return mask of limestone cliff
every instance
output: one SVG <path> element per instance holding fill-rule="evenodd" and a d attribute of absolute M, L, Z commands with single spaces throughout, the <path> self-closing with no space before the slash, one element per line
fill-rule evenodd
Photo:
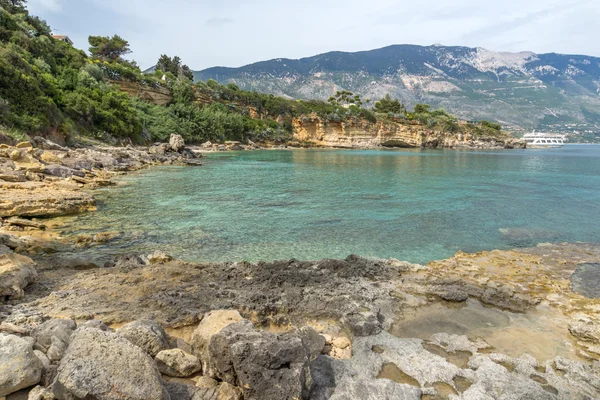
<path fill-rule="evenodd" d="M 428 128 L 424 125 L 415 121 L 379 121 L 374 123 L 364 120 L 350 120 L 342 122 L 325 121 L 314 114 L 310 116 L 304 116 L 293 120 L 294 133 L 293 134 L 294 140 L 306 145 L 322 147 L 357 148 L 391 147 L 402 147 L 409 148 L 413 147 L 436 148 L 525 148 L 525 143 L 506 134 L 501 133 L 494 137 L 477 135 L 465 125 L 461 125 L 458 133 L 446 132 Z"/>

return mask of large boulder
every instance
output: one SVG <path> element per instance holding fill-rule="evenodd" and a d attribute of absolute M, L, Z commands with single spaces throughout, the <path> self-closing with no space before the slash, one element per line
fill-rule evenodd
<path fill-rule="evenodd" d="M 168 337 L 161 325 L 154 321 L 148 320 L 139 320 L 127 324 L 120 328 L 117 332 L 119 335 L 125 338 L 135 345 L 139 347 L 152 357 L 156 356 L 161 351 L 169 348 Z"/>
<path fill-rule="evenodd" d="M 211 338 L 209 348 L 211 367 L 219 379 L 243 389 L 244 399 L 294 399 L 307 398 L 311 387 L 310 364 L 320 355 L 326 340 L 311 328 L 306 327 L 299 330 L 281 334 L 277 334 L 257 330 L 250 321 L 244 320 L 227 326 Z"/>
<path fill-rule="evenodd" d="M 214 376 L 214 372 L 210 367 L 210 355 L 208 350 L 208 346 L 212 337 L 220 332 L 230 324 L 244 320 L 237 310 L 216 310 L 207 313 L 193 333 L 191 340 L 191 344 L 194 352 L 200 359 L 202 363 L 202 368 L 205 375 Z"/>
<path fill-rule="evenodd" d="M 37 274 L 34 261 L 25 256 L 14 253 L 4 246 L 0 246 L 0 302 L 5 299 L 17 299 L 23 297 L 24 293 L 24 288 L 29 284 L 36 280 Z"/>
<path fill-rule="evenodd" d="M 169 144 L 172 150 L 179 153 L 183 151 L 185 147 L 185 143 L 183 138 L 181 135 L 175 134 L 171 134 L 170 137 Z"/>
<path fill-rule="evenodd" d="M 164 350 L 158 353 L 155 358 L 159 371 L 163 374 L 168 376 L 181 378 L 190 376 L 200 371 L 201 367 L 200 360 L 195 356 L 187 353 L 180 349 L 171 349 L 169 350 Z"/>
<path fill-rule="evenodd" d="M 31 342 L 14 335 L 0 334 L 0 397 L 5 396 L 36 384 L 40 381 L 43 368 L 42 362 L 34 353 Z"/>
<path fill-rule="evenodd" d="M 80 328 L 73 334 L 71 343 L 59 366 L 56 379 L 53 385 L 53 394 L 60 400 L 86 399 L 103 400 L 170 400 L 170 396 L 163 386 L 160 374 L 153 360 L 141 349 L 119 335 L 92 328 Z"/>

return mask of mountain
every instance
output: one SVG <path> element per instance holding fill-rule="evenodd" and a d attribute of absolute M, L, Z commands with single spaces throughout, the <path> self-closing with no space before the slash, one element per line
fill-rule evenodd
<path fill-rule="evenodd" d="M 527 128 L 575 129 L 600 132 L 600 58 L 580 55 L 493 52 L 482 48 L 404 45 L 395 45 L 375 50 L 352 53 L 332 52 L 298 60 L 278 59 L 256 63 L 238 68 L 215 67 L 193 73 L 197 80 L 217 79 L 220 83 L 235 82 L 241 89 L 258 91 L 296 99 L 326 99 L 338 90 L 348 90 L 359 94 L 365 99 L 377 100 L 388 93 L 400 99 L 409 107 L 417 103 L 426 103 L 445 109 L 466 119 L 486 119 L 495 120 L 505 125 Z"/>

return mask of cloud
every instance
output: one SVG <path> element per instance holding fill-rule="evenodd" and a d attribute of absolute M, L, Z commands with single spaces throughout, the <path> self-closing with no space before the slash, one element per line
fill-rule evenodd
<path fill-rule="evenodd" d="M 224 17 L 213 17 L 215 18 L 210 18 L 205 21 L 205 25 L 209 27 L 221 27 L 230 24 L 234 22 L 232 19 Z"/>
<path fill-rule="evenodd" d="M 43 10 L 54 13 L 58 13 L 63 11 L 63 0 L 29 0 L 28 6 L 30 10 Z"/>
<path fill-rule="evenodd" d="M 86 48 L 88 35 L 119 35 L 129 41 L 134 52 L 131 57 L 143 66 L 153 66 L 160 54 L 177 55 L 192 68 L 201 69 L 219 65 L 234 67 L 264 60 L 280 58 L 300 58 L 337 50 L 350 52 L 373 49 L 401 43 L 427 45 L 439 42 L 444 44 L 486 48 L 498 51 L 515 51 L 530 50 L 538 53 L 555 52 L 600 55 L 600 42 L 588 39 L 597 36 L 598 0 L 505 0 L 499 1 L 461 0 L 375 0 L 365 6 L 364 0 L 170 0 L 168 7 L 161 0 L 29 0 L 30 10 L 48 22 L 52 28 L 71 37 L 79 47 Z"/>

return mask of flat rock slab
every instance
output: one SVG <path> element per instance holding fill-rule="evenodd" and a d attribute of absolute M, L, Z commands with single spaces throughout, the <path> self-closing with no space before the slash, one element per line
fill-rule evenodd
<path fill-rule="evenodd" d="M 51 217 L 72 214 L 86 211 L 94 209 L 95 205 L 95 201 L 91 195 L 85 192 L 59 189 L 51 187 L 42 187 L 37 190 L 24 190 L 22 189 L 0 190 L 0 217 L 9 217 L 13 216 L 30 217 Z"/>

